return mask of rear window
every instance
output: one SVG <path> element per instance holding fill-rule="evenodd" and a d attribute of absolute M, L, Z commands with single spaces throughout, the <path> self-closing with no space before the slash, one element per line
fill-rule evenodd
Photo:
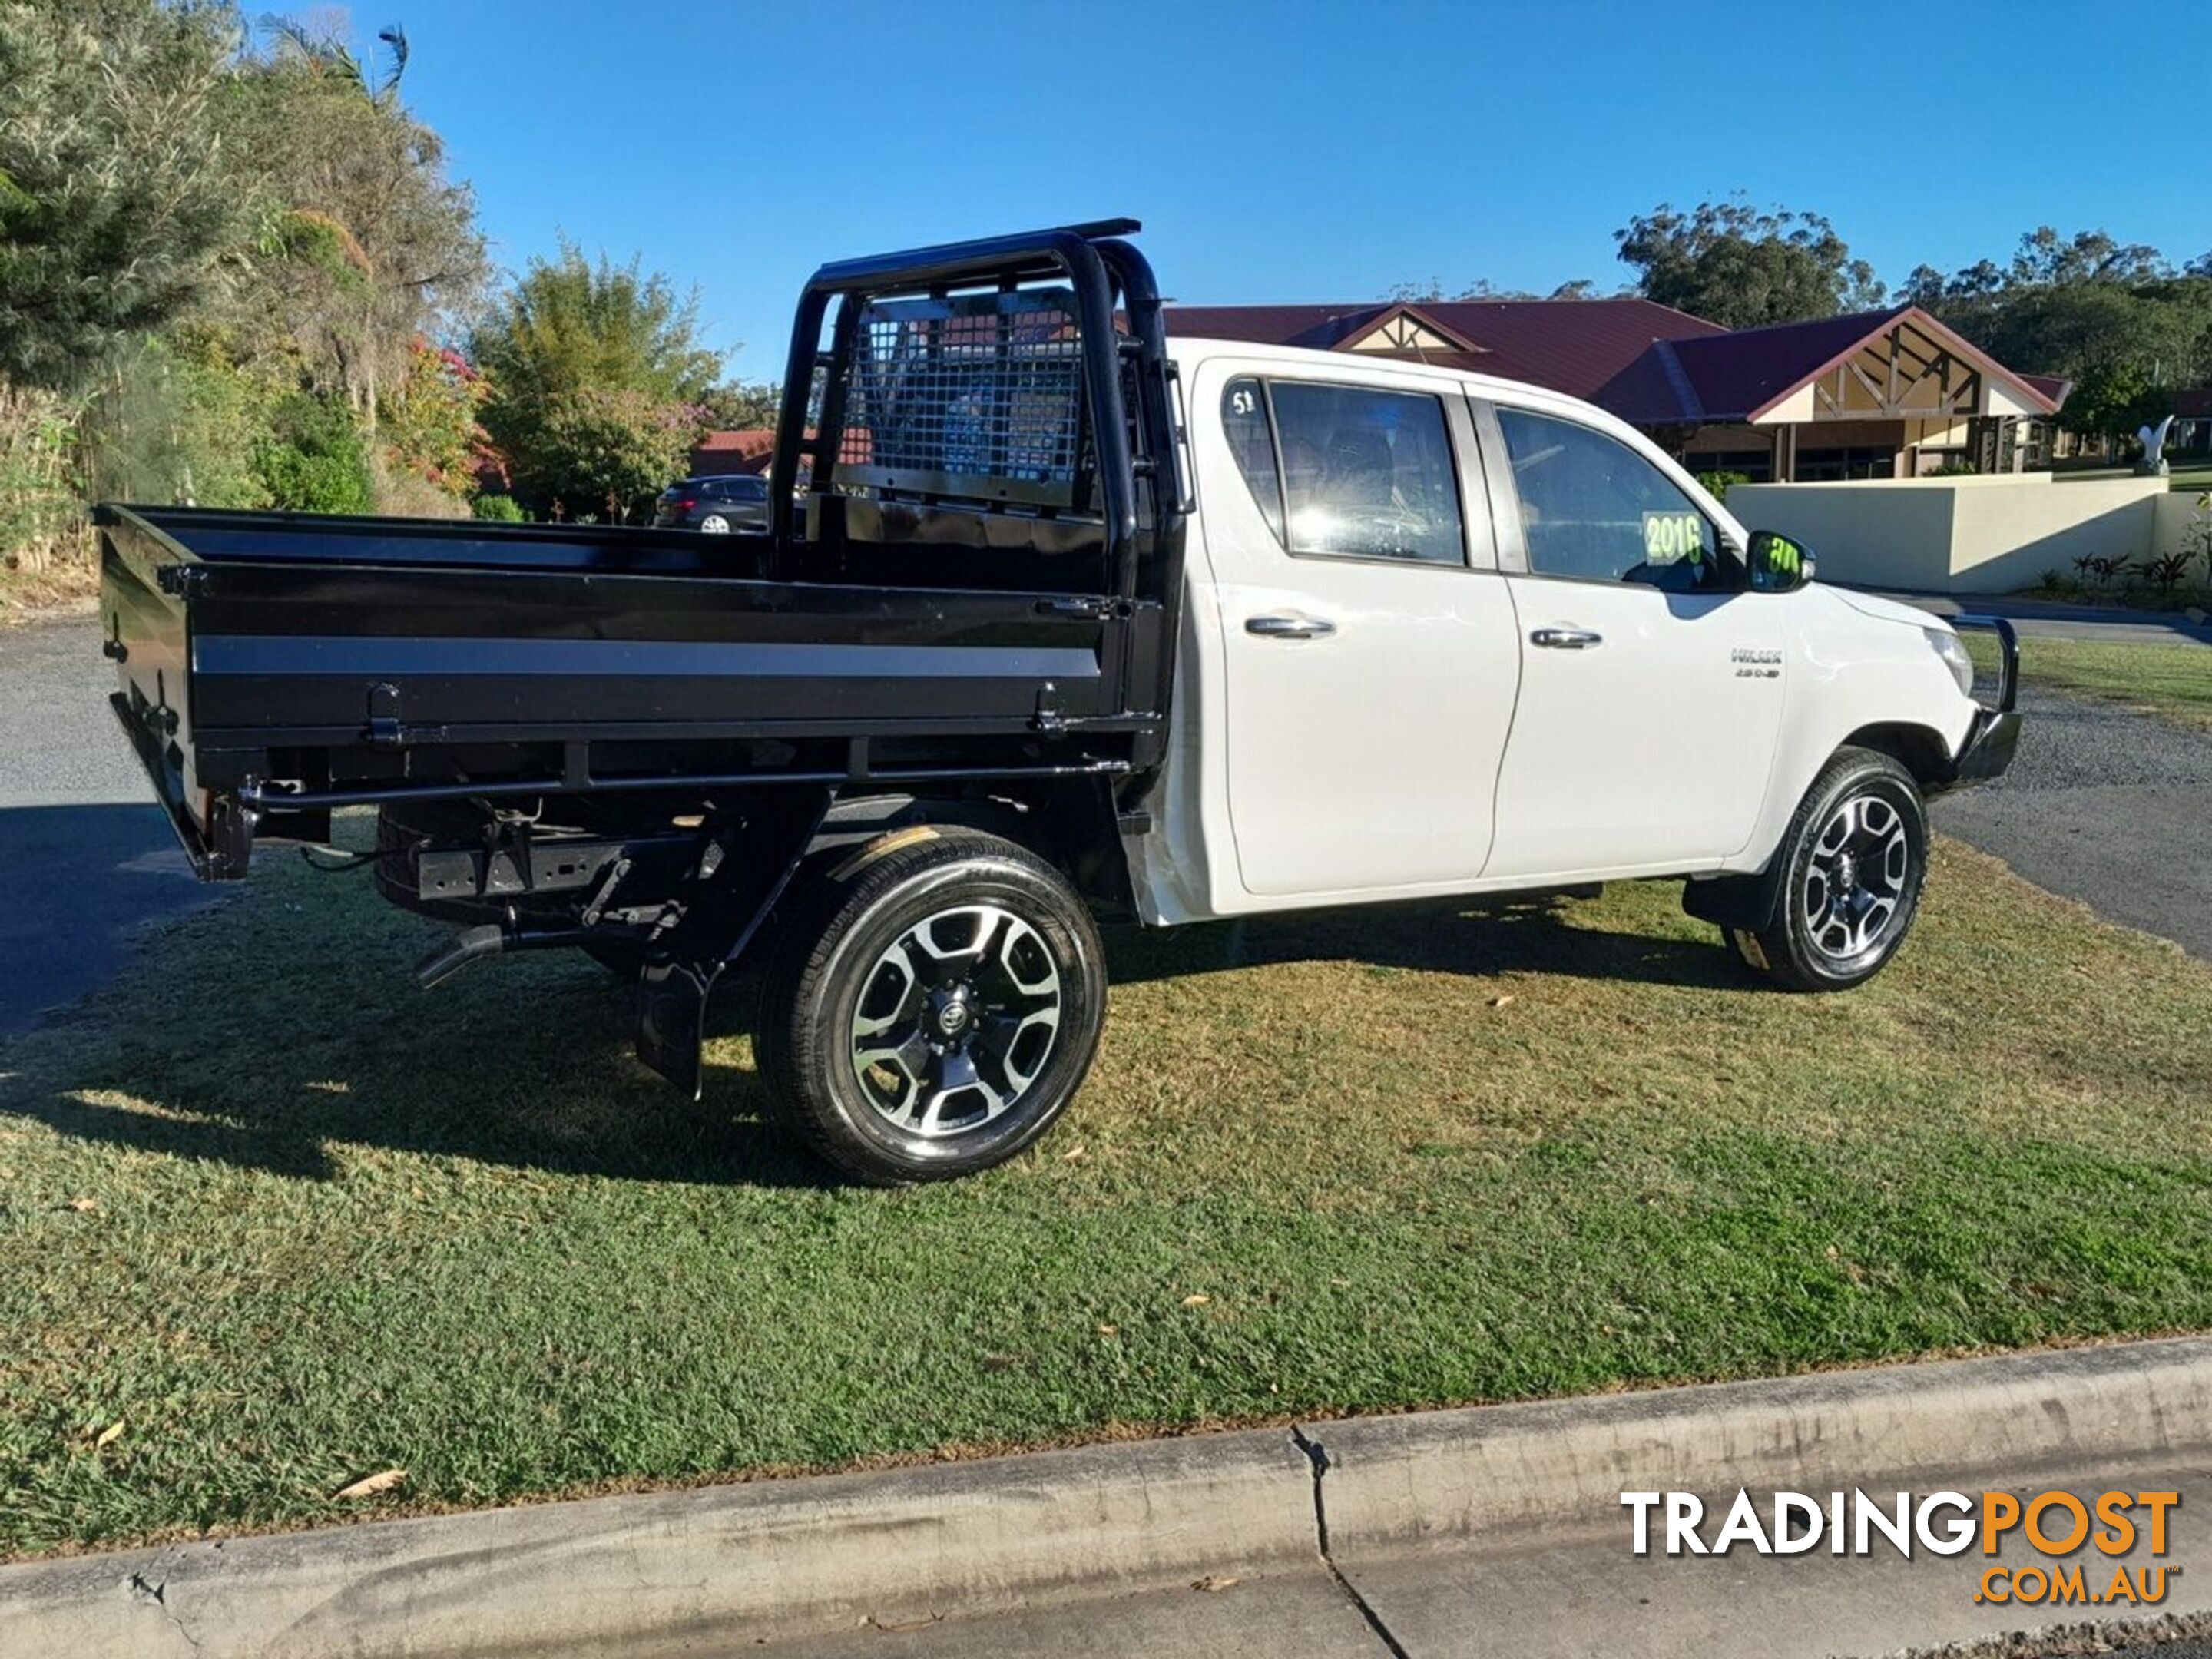
<path fill-rule="evenodd" d="M 1442 404 L 1434 395 L 1330 383 L 1239 378 L 1225 387 L 1222 422 L 1238 465 L 1271 529 L 1291 555 L 1463 563 L 1466 556 L 1456 471 Z"/>

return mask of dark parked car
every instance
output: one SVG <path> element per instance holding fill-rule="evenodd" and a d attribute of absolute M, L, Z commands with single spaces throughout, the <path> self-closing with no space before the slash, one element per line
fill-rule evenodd
<path fill-rule="evenodd" d="M 709 533 L 754 531 L 764 532 L 769 528 L 769 488 L 766 477 L 750 475 L 691 477 L 669 487 L 659 497 L 654 521 L 658 526 L 694 529 Z"/>

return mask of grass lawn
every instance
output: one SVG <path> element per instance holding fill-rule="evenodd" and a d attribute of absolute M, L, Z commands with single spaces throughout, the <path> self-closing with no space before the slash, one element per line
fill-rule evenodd
<path fill-rule="evenodd" d="M 2212 460 L 2198 456 L 2177 457 L 2168 457 L 2170 489 L 2200 492 L 2212 489 Z M 2054 481 L 2060 483 L 2081 479 L 2103 480 L 2136 476 L 2131 465 L 2115 465 L 2092 468 L 2063 470 L 2054 472 Z"/>
<path fill-rule="evenodd" d="M 2022 681 L 2152 712 L 2184 724 L 2212 729 L 2212 648 L 2198 644 L 2111 643 L 2025 636 L 2021 641 Z M 1962 635 L 1979 667 L 1994 673 L 1998 652 L 1992 635 L 1970 630 Z"/>
<path fill-rule="evenodd" d="M 0 1547 L 20 1553 L 592 1489 L 1349 1411 L 1554 1395 L 2065 1339 L 2212 1327 L 2212 969 L 2021 884 L 1986 858 L 1942 843 L 1917 938 L 1875 984 L 1846 997 L 1798 998 L 1750 985 L 1662 885 L 1475 919 L 1431 906 L 1117 940 L 1113 1012 L 1095 1079 L 1041 1151 L 982 1179 L 903 1194 L 835 1188 L 761 1126 L 743 1038 L 715 1043 L 704 1119 L 630 1058 L 623 997 L 594 967 L 547 956 L 476 968 L 431 994 L 403 973 L 435 930 L 377 903 L 362 877 L 319 876 L 276 854 L 233 902 L 171 926 L 119 982 L 70 1018 L 0 1047 Z M 387 1466 L 410 1471 L 396 1493 L 344 1505 L 334 1491 Z"/>

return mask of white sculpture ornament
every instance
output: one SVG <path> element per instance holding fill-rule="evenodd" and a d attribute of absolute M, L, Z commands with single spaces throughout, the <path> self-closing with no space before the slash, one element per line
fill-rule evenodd
<path fill-rule="evenodd" d="M 2161 452 L 2177 417 L 2170 413 L 2154 426 L 2145 425 L 2138 429 L 2137 436 L 2143 445 L 2143 455 L 2135 469 L 2140 476 L 2166 476 L 2169 470 Z"/>

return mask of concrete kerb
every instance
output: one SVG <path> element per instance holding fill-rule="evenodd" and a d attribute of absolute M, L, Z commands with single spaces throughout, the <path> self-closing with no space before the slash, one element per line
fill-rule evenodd
<path fill-rule="evenodd" d="M 1727 1499 L 1740 1487 L 1825 1493 L 1863 1485 L 1872 1493 L 1971 1475 L 1992 1484 L 2029 1477 L 2040 1466 L 2081 1470 L 2171 1458 L 2177 1464 L 2212 1449 L 2212 1340 L 2183 1339 L 1814 1375 L 1796 1378 L 1315 1425 L 1304 1432 L 1328 1461 L 1322 1490 L 1333 1555 L 1338 1559 L 1435 1543 L 1473 1547 L 1603 1528 L 1629 1536 L 1623 1491 L 1688 1492 Z"/>
<path fill-rule="evenodd" d="M 1286 1561 L 1311 1564 L 1315 1547 L 1311 1466 L 1283 1431 L 1090 1447 L 1012 1458 L 588 1500 L 63 1559 L 0 1569 L 0 1653 L 16 1655 L 375 1656 L 581 1652 L 697 1630 L 751 1641 L 999 1609 L 1058 1596 L 1155 1588 L 1203 1573 L 1252 1574 Z"/>
<path fill-rule="evenodd" d="M 2187 1456 L 2212 1448 L 2212 1340 L 2182 1340 L 1519 1406 L 1312 1424 L 1299 1437 L 1327 1461 L 1323 1474 L 1285 1431 L 1255 1431 L 889 1471 L 577 1502 L 65 1559 L 0 1569 L 0 1653 L 23 1654 L 483 1655 L 606 1646 L 696 1632 L 749 1641 L 963 1615 L 1172 1585 L 1211 1574 L 1256 1575 L 1313 1565 L 1318 1491 L 1333 1561 L 1346 1566 L 1425 1545 L 1522 1547 L 1534 1532 L 1626 1527 L 1621 1490 L 1903 1489 L 1952 1472 L 1977 1471 L 1991 1485 L 2049 1464 L 2081 1468 Z"/>

